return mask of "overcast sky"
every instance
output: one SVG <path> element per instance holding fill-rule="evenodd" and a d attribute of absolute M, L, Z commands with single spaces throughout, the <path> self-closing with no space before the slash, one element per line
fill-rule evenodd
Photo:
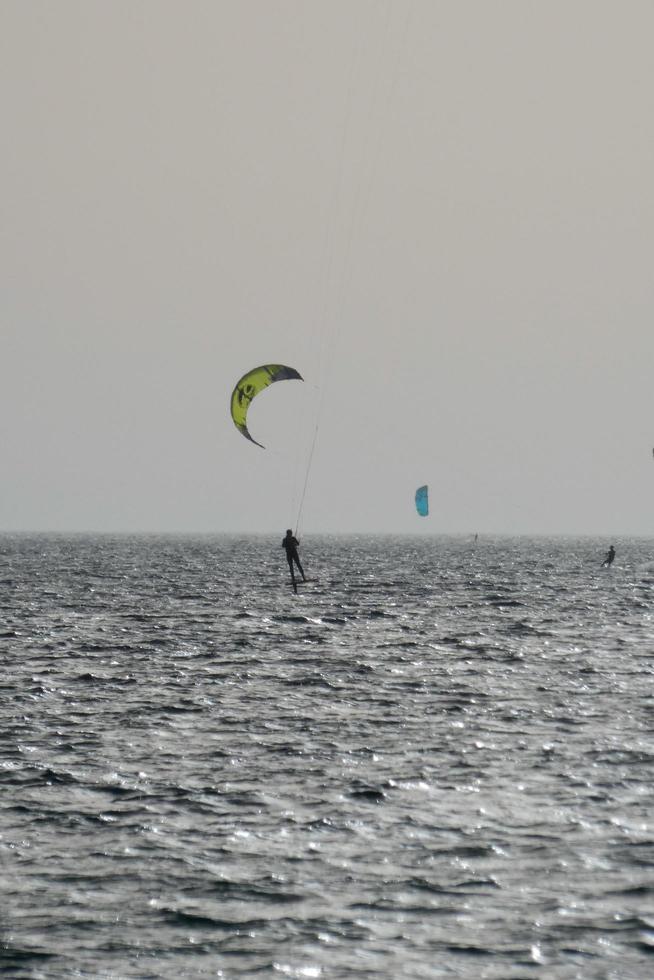
<path fill-rule="evenodd" d="M 282 531 L 296 521 L 307 473 L 301 532 L 334 531 L 654 534 L 654 57 L 654 4 L 649 0 L 68 0 L 0 0 L 0 259 L 3 272 L 0 293 L 0 529 L 14 530 Z M 265 451 L 242 438 L 229 419 L 230 392 L 244 371 L 267 362 L 290 364 L 305 377 L 267 388 L 250 407 L 249 427 Z M 422 482 L 430 485 L 431 517 L 416 517 L 412 495 Z"/>

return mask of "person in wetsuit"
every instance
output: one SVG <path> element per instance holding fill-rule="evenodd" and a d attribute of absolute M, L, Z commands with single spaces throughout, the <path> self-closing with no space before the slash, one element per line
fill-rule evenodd
<path fill-rule="evenodd" d="M 299 558 L 298 552 L 299 542 L 294 536 L 291 529 L 288 529 L 285 537 L 282 542 L 282 546 L 285 550 L 291 576 L 294 583 L 294 576 L 293 563 L 297 566 L 303 581 L 307 581 L 301 564 Z"/>
<path fill-rule="evenodd" d="M 615 549 L 613 545 L 611 545 L 607 553 L 604 561 L 602 566 L 610 567 L 614 560 L 616 554 Z"/>

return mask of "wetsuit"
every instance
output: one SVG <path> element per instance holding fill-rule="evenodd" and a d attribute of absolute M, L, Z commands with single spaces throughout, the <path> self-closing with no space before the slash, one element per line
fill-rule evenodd
<path fill-rule="evenodd" d="M 296 565 L 301 575 L 304 581 L 305 577 L 302 566 L 300 562 L 297 549 L 298 549 L 299 543 L 295 537 L 287 534 L 283 540 L 282 545 L 285 549 L 291 575 L 293 576 L 293 562 Z"/>

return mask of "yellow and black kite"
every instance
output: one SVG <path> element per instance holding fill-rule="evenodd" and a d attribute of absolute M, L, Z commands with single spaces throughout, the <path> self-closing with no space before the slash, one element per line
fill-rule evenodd
<path fill-rule="evenodd" d="M 271 384 L 278 381 L 295 379 L 303 380 L 300 374 L 293 368 L 277 364 L 267 364 L 248 371 L 237 383 L 231 397 L 231 415 L 235 425 L 244 436 L 262 448 L 265 448 L 252 437 L 247 427 L 247 414 L 249 406 L 254 397 Z"/>

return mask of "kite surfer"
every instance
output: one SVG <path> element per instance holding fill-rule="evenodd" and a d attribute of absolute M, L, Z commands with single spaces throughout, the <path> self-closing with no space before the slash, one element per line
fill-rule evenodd
<path fill-rule="evenodd" d="M 291 529 L 287 529 L 286 535 L 282 541 L 282 546 L 285 550 L 294 589 L 297 593 L 297 586 L 295 578 L 293 565 L 296 565 L 302 577 L 302 581 L 306 581 L 305 575 L 302 566 L 300 562 L 298 553 L 299 541 L 295 538 Z"/>
<path fill-rule="evenodd" d="M 603 562 L 603 567 L 610 567 L 614 560 L 616 554 L 615 549 L 612 544 L 609 549 Z"/>

